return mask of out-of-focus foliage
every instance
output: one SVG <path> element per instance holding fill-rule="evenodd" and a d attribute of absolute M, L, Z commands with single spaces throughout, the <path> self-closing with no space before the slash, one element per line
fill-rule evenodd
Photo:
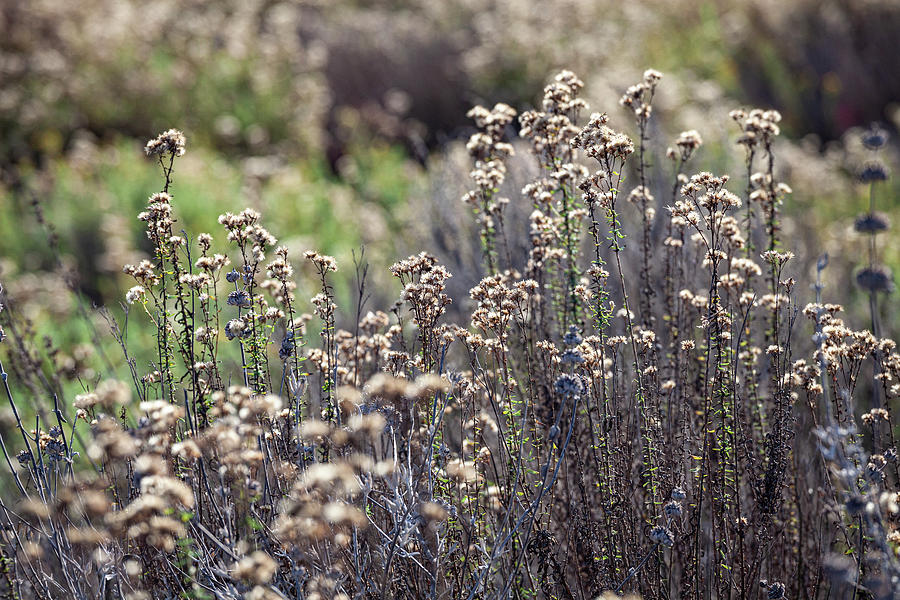
<path fill-rule="evenodd" d="M 273 145 L 303 148 L 317 143 L 318 126 L 325 105 L 320 73 L 324 55 L 320 48 L 306 46 L 296 32 L 303 6 L 285 2 L 223 2 L 202 0 L 146 2 L 111 0 L 17 2 L 5 0 L 0 5 L 0 73 L 4 84 L 0 98 L 0 149 L 6 160 L 32 158 L 36 153 L 55 154 L 69 147 L 75 130 L 87 130 L 105 138 L 115 132 L 140 138 L 177 120 L 202 143 L 253 150 Z"/>
<path fill-rule="evenodd" d="M 715 0 L 707 2 L 644 0 L 624 4 L 610 0 L 562 0 L 550 6 L 524 0 L 499 0 L 488 5 L 470 0 L 350 1 L 249 2 L 96 0 L 80 2 L 2 0 L 0 8 L 0 76 L 4 83 L 0 99 L 1 163 L 61 152 L 71 146 L 74 132 L 84 128 L 105 139 L 114 132 L 142 138 L 177 121 L 197 142 L 240 153 L 278 152 L 295 154 L 319 148 L 325 131 L 340 153 L 336 110 L 349 106 L 361 111 L 368 127 L 413 146 L 423 139 L 432 144 L 464 123 L 460 116 L 475 97 L 528 103 L 549 71 L 564 65 L 592 74 L 616 95 L 639 65 L 654 64 L 663 69 L 693 72 L 699 80 L 712 80 L 758 104 L 770 104 L 784 111 L 794 132 L 813 132 L 834 140 L 846 127 L 889 118 L 900 95 L 894 75 L 900 66 L 891 47 L 900 23 L 900 6 L 890 0 L 791 2 Z"/>

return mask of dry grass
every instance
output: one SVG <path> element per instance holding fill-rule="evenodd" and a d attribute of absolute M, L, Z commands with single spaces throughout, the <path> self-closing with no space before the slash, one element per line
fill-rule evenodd
<path fill-rule="evenodd" d="M 356 262 L 354 306 L 337 307 L 333 285 L 335 259 L 310 251 L 303 262 L 321 288 L 310 303 L 299 297 L 291 258 L 252 209 L 219 217 L 225 240 L 180 231 L 171 185 L 187 140 L 173 129 L 146 144 L 163 180 L 140 216 L 154 250 L 151 259 L 124 268 L 136 283 L 126 296 L 130 326 L 110 321 L 131 372 L 128 382 L 107 377 L 74 399 L 61 396 L 60 374 L 39 361 L 34 333 L 13 306 L 3 309 L 4 383 L 15 438 L 1 438 L 13 488 L 0 508 L 3 595 L 24 598 L 610 598 L 628 592 L 648 598 L 894 598 L 900 585 L 897 520 L 900 479 L 892 411 L 900 394 L 900 358 L 892 341 L 879 337 L 879 302 L 893 282 L 877 261 L 876 235 L 888 225 L 873 204 L 856 229 L 872 237 L 868 266 L 857 279 L 871 300 L 871 329 L 851 329 L 820 280 L 828 259 L 820 259 L 815 282 L 794 281 L 789 243 L 781 238 L 780 208 L 792 190 L 776 179 L 774 145 L 781 117 L 776 111 L 733 111 L 746 169 L 734 177 L 689 172 L 703 141 L 694 130 L 681 134 L 664 157 L 651 157 L 652 102 L 662 75 L 651 70 L 621 98 L 636 139 L 612 128 L 617 118 L 588 112 L 579 78 L 565 70 L 547 86 L 540 107 L 518 115 L 518 124 L 541 173 L 512 200 L 501 195 L 513 146 L 507 138 L 518 114 L 507 104 L 469 112 L 479 130 L 470 140 L 472 190 L 463 198 L 476 217 L 484 274 L 467 299 L 448 295 L 449 270 L 424 251 L 392 265 L 401 299 L 386 312 L 369 310 L 368 264 Z M 155 359 L 142 365 L 129 354 L 128 335 L 154 340 Z M 509 204 L 531 205 L 528 230 L 520 233 L 506 219 Z M 671 179 L 654 181 L 651 161 L 671 161 Z M 465 304 L 466 321 L 447 322 L 451 301 Z M 864 175 L 873 188 L 881 183 L 880 163 L 871 162 Z M 337 328 L 338 314 L 353 316 L 350 329 Z M 25 405 L 38 416 L 34 425 L 22 421 Z M 865 138 L 877 162 L 878 134 Z M 801 301 L 812 282 L 815 302 Z"/>

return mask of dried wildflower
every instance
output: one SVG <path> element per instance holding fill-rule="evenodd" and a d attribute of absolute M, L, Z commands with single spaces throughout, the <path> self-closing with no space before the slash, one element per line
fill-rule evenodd
<path fill-rule="evenodd" d="M 675 541 L 673 533 L 669 528 L 662 526 L 654 526 L 650 532 L 650 538 L 654 543 L 668 548 L 673 546 Z"/>
<path fill-rule="evenodd" d="M 441 503 L 428 501 L 430 502 L 423 502 L 419 508 L 419 513 L 426 521 L 426 523 L 433 523 L 446 521 L 450 514 L 449 507 Z"/>
<path fill-rule="evenodd" d="M 159 275 L 155 273 L 153 265 L 148 260 L 143 260 L 137 265 L 124 265 L 123 272 L 131 276 L 142 286 L 147 287 L 151 287 L 160 281 Z"/>
<path fill-rule="evenodd" d="M 248 335 L 251 333 L 244 320 L 240 319 L 232 319 L 226 323 L 224 330 L 228 340 L 232 340 L 236 337 L 243 337 Z"/>
<path fill-rule="evenodd" d="M 99 398 L 97 394 L 89 391 L 88 393 L 77 395 L 73 403 L 73 407 L 77 409 L 89 409 L 99 404 Z"/>
<path fill-rule="evenodd" d="M 870 457 L 870 459 L 865 470 L 865 475 L 870 481 L 877 482 L 883 481 L 885 476 L 883 471 L 887 463 L 886 459 L 883 455 L 875 454 Z"/>
<path fill-rule="evenodd" d="M 197 237 L 198 246 L 205 252 L 209 251 L 212 245 L 212 236 L 208 233 L 200 233 Z"/>
<path fill-rule="evenodd" d="M 572 146 L 583 148 L 587 157 L 596 159 L 602 163 L 609 160 L 623 160 L 634 152 L 634 145 L 631 139 L 624 134 L 614 131 L 607 126 L 608 118 L 606 114 L 593 113 L 589 122 L 572 141 Z"/>
<path fill-rule="evenodd" d="M 323 439 L 330 434 L 332 429 L 330 425 L 323 421 L 315 419 L 307 419 L 301 424 L 300 431 L 301 437 L 307 440 L 318 440 Z"/>
<path fill-rule="evenodd" d="M 130 389 L 125 383 L 114 380 L 106 380 L 99 385 L 95 392 L 90 392 L 76 396 L 73 405 L 76 409 L 90 409 L 98 405 L 110 410 L 118 406 L 124 406 L 130 401 L 131 395 Z"/>
<path fill-rule="evenodd" d="M 287 331 L 279 347 L 279 358 L 282 360 L 286 360 L 292 356 L 296 347 L 294 340 L 294 336 L 293 331 Z"/>
<path fill-rule="evenodd" d="M 92 427 L 94 440 L 88 449 L 88 454 L 91 459 L 98 461 L 105 459 L 114 459 L 130 458 L 136 454 L 138 447 L 137 441 L 122 429 L 114 419 L 107 417 L 103 417 L 96 420 Z"/>
<path fill-rule="evenodd" d="M 671 500 L 664 505 L 664 511 L 667 517 L 672 518 L 680 517 L 683 513 L 683 509 L 681 503 L 675 500 Z"/>
<path fill-rule="evenodd" d="M 44 519 L 50 517 L 50 508 L 43 502 L 33 499 L 26 499 L 21 502 L 18 507 L 19 511 L 33 518 L 40 519 Z"/>
<path fill-rule="evenodd" d="M 151 431 L 158 432 L 165 432 L 176 425 L 178 421 L 184 417 L 184 408 L 180 405 L 170 403 L 164 400 L 142 401 L 139 406 L 139 410 L 146 415 L 149 420 L 148 425 Z"/>
<path fill-rule="evenodd" d="M 873 151 L 878 150 L 884 146 L 887 142 L 888 136 L 888 131 L 873 123 L 867 131 L 862 134 L 861 141 L 866 148 Z"/>
<path fill-rule="evenodd" d="M 196 328 L 194 335 L 196 340 L 201 343 L 207 343 L 216 337 L 218 332 L 214 329 L 210 329 L 204 326 Z"/>
<path fill-rule="evenodd" d="M 161 498 L 168 504 L 178 505 L 190 508 L 194 506 L 194 498 L 192 490 L 189 486 L 177 479 L 166 475 L 149 475 L 140 478 L 141 493 L 145 496 L 153 496 Z"/>
<path fill-rule="evenodd" d="M 566 397 L 571 397 L 580 396 L 584 390 L 584 385 L 581 379 L 575 376 L 567 374 L 562 374 L 555 380 L 554 387 L 556 393 Z"/>
<path fill-rule="evenodd" d="M 703 143 L 702 136 L 695 130 L 689 130 L 680 133 L 675 142 L 675 146 L 668 148 L 666 154 L 668 158 L 684 162 L 690 159 L 696 151 Z"/>
<path fill-rule="evenodd" d="M 309 250 L 311 251 L 306 251 L 304 255 L 306 259 L 313 263 L 319 272 L 323 273 L 331 271 L 332 272 L 337 270 L 337 263 L 333 256 L 322 255 L 317 252 Z"/>
<path fill-rule="evenodd" d="M 198 269 L 210 272 L 216 272 L 231 262 L 226 256 L 220 254 L 216 254 L 212 256 L 202 256 L 195 261 L 195 265 Z"/>
<path fill-rule="evenodd" d="M 262 551 L 255 551 L 250 555 L 240 560 L 234 567 L 232 574 L 235 578 L 257 584 L 264 584 L 269 582 L 278 570 L 278 564 L 270 555 Z"/>
<path fill-rule="evenodd" d="M 287 260 L 287 248 L 283 246 L 276 249 L 276 259 L 266 266 L 269 276 L 283 282 L 293 276 L 293 268 Z"/>
<path fill-rule="evenodd" d="M 780 600 L 785 598 L 785 592 L 786 588 L 784 584 L 780 582 L 774 582 L 767 585 L 767 600 Z"/>
<path fill-rule="evenodd" d="M 652 109 L 651 103 L 656 87 L 663 75 L 659 72 L 653 69 L 649 69 L 644 72 L 643 80 L 639 83 L 629 87 L 619 101 L 620 105 L 632 110 L 639 124 L 644 123 L 649 119 Z"/>
<path fill-rule="evenodd" d="M 157 155 L 171 154 L 179 157 L 184 155 L 186 140 L 184 135 L 181 131 L 174 129 L 169 129 L 148 142 L 145 147 L 145 152 L 148 156 Z"/>
<path fill-rule="evenodd" d="M 450 388 L 449 382 L 444 378 L 439 375 L 433 374 L 426 374 L 418 376 L 413 383 L 407 389 L 407 393 L 411 398 L 420 400 L 433 398 L 435 394 L 448 392 Z"/>
<path fill-rule="evenodd" d="M 888 179 L 888 174 L 887 167 L 882 163 L 878 161 L 870 161 L 864 165 L 859 174 L 859 180 L 863 183 L 871 183 L 885 181 Z"/>
<path fill-rule="evenodd" d="M 561 363 L 566 364 L 580 364 L 585 362 L 585 360 L 581 353 L 577 349 L 573 348 L 569 348 L 560 354 L 560 359 Z"/>
<path fill-rule="evenodd" d="M 29 467 L 33 459 L 33 453 L 27 450 L 20 450 L 16 455 L 17 460 L 21 467 L 25 468 Z"/>
<path fill-rule="evenodd" d="M 410 304 L 413 309 L 414 319 L 422 333 L 435 327 L 451 301 L 449 297 L 445 292 L 446 282 L 451 276 L 450 272 L 444 267 L 437 264 L 437 258 L 423 252 L 418 255 L 410 257 L 391 266 L 390 270 L 405 285 L 400 298 Z"/>
<path fill-rule="evenodd" d="M 172 454 L 186 461 L 194 461 L 202 456 L 201 450 L 195 441 L 189 439 L 176 443 L 171 446 L 171 450 Z"/>
<path fill-rule="evenodd" d="M 131 401 L 131 388 L 126 383 L 116 380 L 105 380 L 97 386 L 96 391 L 99 404 L 109 409 L 119 406 L 125 406 Z"/>
<path fill-rule="evenodd" d="M 482 478 L 474 461 L 467 461 L 460 459 L 454 459 L 449 461 L 445 469 L 448 475 L 453 478 L 458 482 L 463 483 L 474 483 Z"/>
<path fill-rule="evenodd" d="M 481 106 L 476 106 L 469 111 L 466 116 L 474 120 L 478 127 L 485 130 L 492 136 L 499 137 L 516 116 L 516 110 L 506 104 L 497 103 L 491 111 Z"/>
<path fill-rule="evenodd" d="M 365 393 L 371 398 L 381 398 L 390 403 L 395 402 L 400 399 L 408 396 L 407 391 L 410 385 L 409 381 L 404 379 L 393 377 L 385 373 L 379 373 L 371 378 L 364 386 Z"/>
<path fill-rule="evenodd" d="M 126 294 L 125 299 L 128 304 L 132 304 L 143 299 L 145 295 L 146 291 L 143 286 L 137 285 L 130 288 Z"/>
<path fill-rule="evenodd" d="M 795 257 L 792 252 L 782 252 L 774 250 L 770 250 L 761 254 L 761 258 L 766 262 L 779 267 Z"/>
<path fill-rule="evenodd" d="M 876 408 L 868 412 L 863 414 L 861 418 L 864 424 L 871 425 L 879 420 L 883 420 L 887 422 L 890 420 L 890 415 L 886 409 Z"/>
<path fill-rule="evenodd" d="M 889 292 L 893 291 L 894 287 L 893 277 L 890 269 L 884 266 L 871 266 L 863 269 L 858 272 L 856 278 L 857 285 L 867 291 L 875 293 L 880 292 Z"/>
<path fill-rule="evenodd" d="M 545 112 L 556 115 L 568 113 L 583 107 L 585 103 L 576 97 L 585 84 L 572 72 L 565 69 L 555 76 L 554 82 L 545 87 L 542 103 L 542 107 Z"/>
<path fill-rule="evenodd" d="M 579 132 L 572 120 L 579 111 L 587 108 L 587 104 L 577 96 L 584 84 L 571 71 L 563 71 L 555 77 L 554 82 L 545 87 L 541 110 L 524 111 L 519 117 L 521 137 L 529 140 L 533 151 L 539 158 L 542 164 L 555 169 L 559 166 L 553 158 L 569 153 L 568 142 Z"/>
<path fill-rule="evenodd" d="M 252 304 L 250 296 L 245 290 L 236 290 L 229 293 L 226 304 L 240 308 L 250 308 Z"/>
<path fill-rule="evenodd" d="M 478 127 L 484 131 L 472 135 L 466 147 L 469 153 L 476 161 L 476 169 L 479 163 L 487 164 L 492 162 L 496 159 L 502 160 L 514 154 L 513 148 L 510 144 L 502 142 L 503 134 L 507 126 L 516 117 L 516 111 L 506 104 L 498 103 L 491 111 L 481 106 L 476 106 L 468 112 L 467 116 L 473 119 Z"/>

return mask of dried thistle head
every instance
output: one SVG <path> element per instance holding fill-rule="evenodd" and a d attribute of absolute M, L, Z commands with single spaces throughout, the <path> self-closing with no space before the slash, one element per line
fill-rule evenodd
<path fill-rule="evenodd" d="M 891 224 L 889 215 L 879 211 L 872 212 L 863 214 L 858 216 L 855 221 L 854 226 L 855 231 L 866 234 L 876 234 L 888 230 Z"/>
<path fill-rule="evenodd" d="M 858 176 L 861 183 L 873 183 L 886 181 L 889 177 L 888 170 L 884 163 L 876 160 L 872 160 L 863 165 Z"/>
<path fill-rule="evenodd" d="M 650 539 L 656 544 L 669 548 L 673 546 L 675 542 L 674 534 L 672 532 L 669 528 L 662 526 L 654 526 L 650 532 Z"/>
<path fill-rule="evenodd" d="M 866 291 L 876 293 L 881 292 L 888 293 L 894 290 L 893 276 L 891 271 L 887 266 L 875 265 L 861 269 L 856 276 L 856 282 L 859 287 Z"/>
<path fill-rule="evenodd" d="M 882 127 L 876 124 L 872 124 L 861 136 L 861 140 L 864 146 L 868 149 L 874 151 L 880 150 L 887 143 L 889 136 L 888 132 Z"/>

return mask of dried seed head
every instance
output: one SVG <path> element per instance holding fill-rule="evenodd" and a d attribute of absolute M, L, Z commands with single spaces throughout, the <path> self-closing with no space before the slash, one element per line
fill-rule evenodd
<path fill-rule="evenodd" d="M 859 180 L 863 183 L 871 183 L 885 181 L 888 179 L 888 172 L 886 166 L 882 163 L 878 161 L 870 161 L 864 165 L 859 174 Z"/>
<path fill-rule="evenodd" d="M 571 397 L 580 396 L 584 390 L 584 385 L 581 379 L 575 376 L 567 374 L 561 374 L 556 380 L 554 386 L 555 391 L 560 395 L 566 397 Z"/>
<path fill-rule="evenodd" d="M 180 157 L 184 155 L 185 151 L 186 138 L 181 131 L 174 129 L 169 129 L 148 142 L 145 147 L 145 152 L 148 156 L 169 154 Z"/>
<path fill-rule="evenodd" d="M 99 404 L 109 409 L 119 406 L 126 406 L 131 400 L 131 388 L 126 383 L 116 380 L 106 380 L 97 385 L 96 392 L 99 400 Z"/>
<path fill-rule="evenodd" d="M 305 252 L 304 257 L 314 265 L 319 272 L 324 273 L 331 271 L 332 272 L 337 270 L 337 263 L 333 256 L 322 255 L 314 251 L 310 250 Z"/>
<path fill-rule="evenodd" d="M 250 296 L 246 291 L 241 289 L 230 292 L 227 298 L 227 304 L 233 306 L 240 308 L 249 308 L 253 305 Z"/>
<path fill-rule="evenodd" d="M 662 526 L 654 526 L 650 532 L 650 539 L 657 544 L 666 547 L 673 547 L 675 540 L 672 531 L 666 527 Z"/>
<path fill-rule="evenodd" d="M 883 147 L 887 142 L 889 136 L 886 130 L 875 124 L 873 124 L 867 131 L 863 133 L 861 140 L 863 144 L 867 149 L 875 151 Z"/>
<path fill-rule="evenodd" d="M 667 517 L 672 518 L 680 517 L 683 513 L 683 509 L 681 503 L 674 500 L 672 500 L 664 505 L 664 511 Z"/>
<path fill-rule="evenodd" d="M 264 584 L 269 582 L 278 570 L 278 563 L 266 552 L 257 550 L 250 555 L 239 561 L 235 566 L 232 573 L 235 578 L 257 584 Z"/>
<path fill-rule="evenodd" d="M 228 340 L 232 340 L 237 337 L 239 338 L 249 336 L 252 332 L 243 319 L 232 319 L 226 323 L 224 330 Z"/>
<path fill-rule="evenodd" d="M 143 286 L 137 285 L 130 288 L 126 294 L 125 299 L 128 304 L 132 304 L 143 299 L 145 295 L 146 291 Z"/>
<path fill-rule="evenodd" d="M 403 398 L 408 396 L 409 381 L 404 379 L 394 377 L 385 373 L 378 373 L 365 384 L 364 389 L 367 396 L 371 398 L 380 398 L 389 404 L 391 404 Z"/>
<path fill-rule="evenodd" d="M 785 598 L 785 592 L 786 588 L 784 584 L 780 582 L 774 582 L 768 585 L 767 596 L 768 600 L 780 600 Z"/>
<path fill-rule="evenodd" d="M 865 268 L 858 272 L 856 277 L 856 281 L 860 288 L 870 292 L 889 292 L 893 291 L 894 287 L 893 277 L 890 269 L 884 266 L 874 266 Z"/>
<path fill-rule="evenodd" d="M 449 512 L 443 505 L 435 502 L 425 502 L 420 505 L 419 511 L 420 515 L 428 522 L 444 522 L 449 516 Z"/>
<path fill-rule="evenodd" d="M 568 331 L 565 335 L 563 339 L 564 343 L 569 346 L 576 346 L 580 344 L 583 340 L 578 329 L 575 325 L 571 325 Z"/>

